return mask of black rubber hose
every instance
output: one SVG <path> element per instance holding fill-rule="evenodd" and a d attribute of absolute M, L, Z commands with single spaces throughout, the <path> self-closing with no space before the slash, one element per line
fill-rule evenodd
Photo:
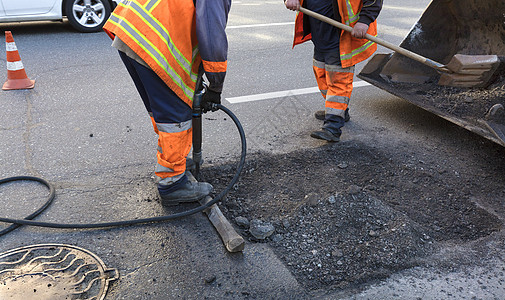
<path fill-rule="evenodd" d="M 30 220 L 37 216 L 47 208 L 51 204 L 55 197 L 55 190 L 53 186 L 47 181 L 41 178 L 29 176 L 20 176 L 14 177 L 7 178 L 0 180 L 0 185 L 8 182 L 19 181 L 36 181 L 41 183 L 45 185 L 49 190 L 49 195 L 47 201 L 36 211 L 25 218 L 25 220 Z M 0 232 L 0 236 L 8 233 L 17 228 L 21 226 L 21 224 L 12 222 L 7 223 L 14 223 Z"/>
<path fill-rule="evenodd" d="M 51 195 L 46 203 L 38 211 L 23 219 L 16 219 L 0 217 L 0 222 L 10 223 L 14 224 L 0 232 L 0 235 L 7 233 L 22 225 L 53 228 L 79 229 L 92 228 L 100 228 L 119 227 L 139 224 L 160 222 L 185 217 L 202 211 L 208 208 L 222 199 L 238 181 L 241 172 L 245 164 L 246 148 L 246 140 L 244 131 L 237 117 L 227 108 L 220 104 L 213 104 L 217 108 L 224 111 L 234 122 L 240 134 L 242 148 L 240 161 L 238 165 L 236 173 L 230 182 L 222 192 L 218 194 L 215 198 L 204 205 L 182 212 L 164 216 L 147 218 L 132 220 L 120 221 L 101 223 L 77 224 L 67 224 L 40 222 L 30 220 L 39 214 L 48 207 L 54 198 L 54 189 L 50 183 L 43 179 L 35 177 L 25 176 L 7 178 L 0 180 L 0 184 L 18 180 L 32 180 L 40 182 L 47 186 L 50 190 Z"/>

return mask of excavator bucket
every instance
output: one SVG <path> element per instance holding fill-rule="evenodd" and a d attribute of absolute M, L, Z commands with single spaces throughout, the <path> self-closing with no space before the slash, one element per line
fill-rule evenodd
<path fill-rule="evenodd" d="M 500 61 L 486 85 L 477 88 L 451 87 L 439 85 L 442 74 L 422 64 L 396 53 L 378 54 L 371 58 L 358 75 L 362 79 L 401 98 L 501 145 L 505 145 L 505 0 L 433 0 L 400 46 L 423 56 L 447 65 L 455 55 L 489 55 Z"/>

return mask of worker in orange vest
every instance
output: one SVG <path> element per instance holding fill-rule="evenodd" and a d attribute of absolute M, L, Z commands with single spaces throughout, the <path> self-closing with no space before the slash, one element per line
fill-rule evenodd
<path fill-rule="evenodd" d="M 319 89 L 325 101 L 325 110 L 316 112 L 316 118 L 324 121 L 322 129 L 311 133 L 311 137 L 332 142 L 338 142 L 342 133 L 341 129 L 349 118 L 349 102 L 353 87 L 354 65 L 370 57 L 377 50 L 377 44 L 364 39 L 366 33 L 376 36 L 377 32 L 377 24 L 376 20 L 382 7 L 382 0 L 285 0 L 285 6 L 291 10 L 298 10 L 301 5 L 305 8 L 353 27 L 352 33 L 343 30 L 299 12 L 295 22 L 295 34 L 293 46 L 312 39 L 314 45 L 313 68 Z"/>
<path fill-rule="evenodd" d="M 158 191 L 164 205 L 172 205 L 180 203 L 197 201 L 209 194 L 212 190 L 210 183 L 189 181 L 184 172 L 191 162 L 187 158 L 192 146 L 192 102 L 201 65 L 210 84 L 201 102 L 220 103 L 222 90 L 227 67 L 227 57 L 228 45 L 225 29 L 232 0 L 125 0 L 118 5 L 104 26 L 104 30 L 114 39 L 112 45 L 119 50 L 119 54 L 137 89 L 150 116 L 154 129 L 158 136 L 157 165 L 154 173 L 159 177 Z"/>

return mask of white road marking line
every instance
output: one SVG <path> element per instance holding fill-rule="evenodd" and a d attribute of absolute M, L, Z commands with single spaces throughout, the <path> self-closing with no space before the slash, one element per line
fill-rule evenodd
<path fill-rule="evenodd" d="M 252 95 L 233 97 L 226 98 L 227 101 L 233 104 L 236 103 L 240 103 L 256 101 L 265 100 L 290 96 L 300 95 L 314 93 L 320 93 L 318 87 L 310 87 L 312 88 L 307 88 L 291 90 L 282 91 L 266 93 Z M 361 87 L 371 85 L 364 81 L 354 81 L 354 87 Z"/>
<path fill-rule="evenodd" d="M 412 7 L 411 8 L 407 7 L 403 7 L 387 5 L 383 5 L 383 9 L 392 9 L 406 11 L 422 12 L 426 9 L 422 8 L 418 8 Z"/>
<path fill-rule="evenodd" d="M 265 4 L 273 4 L 278 5 L 282 3 L 283 2 L 275 1 L 262 1 L 259 3 L 248 3 L 250 2 L 245 3 L 241 1 L 239 1 L 233 0 L 233 6 L 236 5 L 245 5 L 243 6 L 252 5 L 257 5 L 257 6 Z"/>
<path fill-rule="evenodd" d="M 245 28 L 262 27 L 279 26 L 292 25 L 296 24 L 293 22 L 285 22 L 281 23 L 273 23 L 257 24 L 239 25 L 231 26 L 227 26 L 226 29 L 232 29 Z"/>

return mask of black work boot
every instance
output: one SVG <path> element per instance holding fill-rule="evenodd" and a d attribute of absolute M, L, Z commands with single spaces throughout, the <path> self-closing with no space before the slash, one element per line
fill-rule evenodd
<path fill-rule="evenodd" d="M 167 206 L 177 205 L 178 204 L 188 202 L 195 202 L 205 197 L 211 193 L 213 189 L 212 185 L 208 183 L 204 182 L 193 182 L 189 180 L 178 189 L 174 191 L 167 193 L 163 193 L 162 189 L 158 188 L 159 194 L 162 201 L 162 205 Z"/>
<path fill-rule="evenodd" d="M 325 121 L 325 111 L 323 110 L 319 110 L 321 111 L 316 111 L 314 115 L 316 119 Z M 345 111 L 344 121 L 346 122 L 350 121 L 349 109 L 347 108 Z"/>
<path fill-rule="evenodd" d="M 325 114 L 325 118 L 322 130 L 312 132 L 311 137 L 328 141 L 329 142 L 336 142 L 340 141 L 340 137 L 342 132 L 341 129 L 345 123 L 344 119 L 340 116 L 331 114 Z"/>
<path fill-rule="evenodd" d="M 329 142 L 339 142 L 340 140 L 340 134 L 334 134 L 328 130 L 324 128 L 318 131 L 315 131 L 310 134 L 311 137 L 318 139 L 325 140 Z"/>

